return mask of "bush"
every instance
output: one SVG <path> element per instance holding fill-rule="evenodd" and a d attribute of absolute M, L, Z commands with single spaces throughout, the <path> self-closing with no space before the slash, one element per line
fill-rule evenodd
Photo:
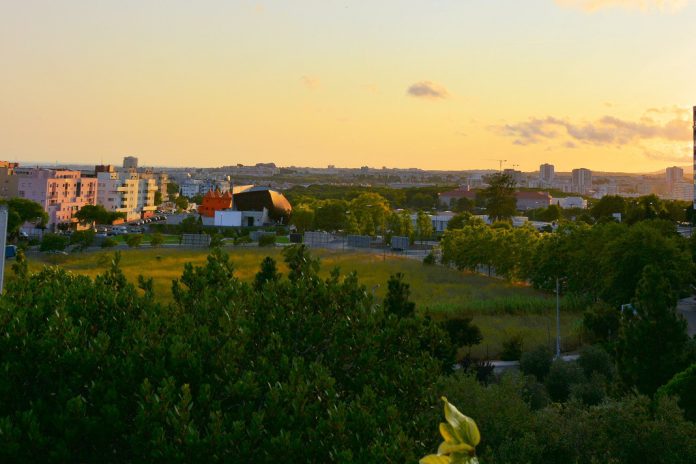
<path fill-rule="evenodd" d="M 132 248 L 136 248 L 139 247 L 142 242 L 143 238 L 143 234 L 129 234 L 125 236 L 125 241 L 128 246 Z"/>
<path fill-rule="evenodd" d="M 586 405 L 591 406 L 600 404 L 606 397 L 606 384 L 605 377 L 600 374 L 594 374 L 586 381 L 581 382 L 571 386 L 571 397 L 581 402 Z"/>
<path fill-rule="evenodd" d="M 544 346 L 540 346 L 535 349 L 525 353 L 521 356 L 520 363 L 520 370 L 527 375 L 533 375 L 538 381 L 543 382 L 551 367 L 552 361 L 552 353 Z"/>
<path fill-rule="evenodd" d="M 614 376 L 614 365 L 611 356 L 602 347 L 593 345 L 584 348 L 581 352 L 578 360 L 578 364 L 582 369 L 586 377 L 590 378 L 595 374 L 601 374 L 607 381 L 611 381 Z"/>
<path fill-rule="evenodd" d="M 276 235 L 265 234 L 260 236 L 258 242 L 260 247 L 265 247 L 274 246 L 276 242 Z"/>
<path fill-rule="evenodd" d="M 157 233 L 153 234 L 150 240 L 150 245 L 153 247 L 158 247 L 164 243 L 164 238 L 162 234 L 160 233 Z"/>
<path fill-rule="evenodd" d="M 101 243 L 101 247 L 104 248 L 109 248 L 114 247 L 117 245 L 117 241 L 114 239 L 110 237 L 106 237 Z"/>
<path fill-rule="evenodd" d="M 77 245 L 81 249 L 85 249 L 92 245 L 95 239 L 96 232 L 92 229 L 86 229 L 88 230 L 77 231 L 73 233 L 70 237 L 70 245 Z"/>
<path fill-rule="evenodd" d="M 657 397 L 674 396 L 678 397 L 678 404 L 684 411 L 685 417 L 689 420 L 696 422 L 696 362 L 687 369 L 677 374 L 666 384 L 659 389 L 657 393 Z"/>
<path fill-rule="evenodd" d="M 547 406 L 550 402 L 550 398 L 544 384 L 539 382 L 534 375 L 527 375 L 524 380 L 525 380 L 524 386 L 521 390 L 520 393 L 522 397 L 533 410 L 540 410 Z"/>
<path fill-rule="evenodd" d="M 520 359 L 522 353 L 523 345 L 523 338 L 522 334 L 514 334 L 509 336 L 507 340 L 503 341 L 502 344 L 501 360 L 508 361 L 515 361 Z"/>
<path fill-rule="evenodd" d="M 47 251 L 64 250 L 69 242 L 68 237 L 58 234 L 48 233 L 44 234 L 40 247 L 40 251 Z"/>
<path fill-rule="evenodd" d="M 423 260 L 423 264 L 426 265 L 432 265 L 436 264 L 436 260 L 435 256 L 433 252 L 428 253 Z"/>
<path fill-rule="evenodd" d="M 570 396 L 572 386 L 581 382 L 584 380 L 581 369 L 575 363 L 563 361 L 562 359 L 557 359 L 552 364 L 546 379 L 546 385 L 549 395 L 554 402 L 565 402 Z"/>

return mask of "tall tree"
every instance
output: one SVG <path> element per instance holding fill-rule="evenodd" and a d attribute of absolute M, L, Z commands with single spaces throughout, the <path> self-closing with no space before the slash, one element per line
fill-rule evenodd
<path fill-rule="evenodd" d="M 292 215 L 290 220 L 290 224 L 295 226 L 298 232 L 299 233 L 303 233 L 308 230 L 311 230 L 313 227 L 315 216 L 315 212 L 309 205 L 303 204 L 297 206 L 293 208 Z"/>
<path fill-rule="evenodd" d="M 376 233 L 384 233 L 386 229 L 386 219 L 390 209 L 389 203 L 384 197 L 377 193 L 370 192 L 361 194 L 350 202 L 350 208 L 351 214 L 355 217 L 361 233 L 368 235 L 372 235 Z"/>
<path fill-rule="evenodd" d="M 502 173 L 495 173 L 487 177 L 488 187 L 481 191 L 480 195 L 483 199 L 488 216 L 492 220 L 503 220 L 510 219 L 516 212 L 516 201 L 514 188 L 515 182 L 512 176 Z"/>
<path fill-rule="evenodd" d="M 421 242 L 431 237 L 433 233 L 432 221 L 429 215 L 422 211 L 418 211 L 416 219 L 416 233 Z"/>
<path fill-rule="evenodd" d="M 5 203 L 8 207 L 8 216 L 7 233 L 9 237 L 16 237 L 22 225 L 27 222 L 31 223 L 40 228 L 45 226 L 49 219 L 48 215 L 44 210 L 40 204 L 28 199 L 20 198 L 12 198 L 8 200 L 0 200 L 0 203 Z"/>
<path fill-rule="evenodd" d="M 651 394 L 689 364 L 687 345 L 689 341 L 686 322 L 675 310 L 677 300 L 669 281 L 658 267 L 649 265 L 644 268 L 636 293 L 632 309 L 625 311 L 618 343 L 618 369 L 623 381 L 629 386 L 636 386 L 642 393 Z"/>

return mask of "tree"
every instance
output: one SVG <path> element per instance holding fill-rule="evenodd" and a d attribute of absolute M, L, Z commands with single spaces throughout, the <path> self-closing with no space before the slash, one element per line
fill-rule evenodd
<path fill-rule="evenodd" d="M 114 221 L 118 219 L 126 219 L 125 213 L 107 211 L 102 205 L 84 205 L 74 216 L 79 220 L 81 224 L 85 225 L 90 224 L 113 224 Z"/>
<path fill-rule="evenodd" d="M 535 376 L 539 382 L 543 382 L 550 370 L 553 359 L 551 351 L 546 346 L 538 346 L 537 348 L 531 351 L 523 353 L 520 359 L 520 370 L 525 374 Z"/>
<path fill-rule="evenodd" d="M 295 226 L 298 233 L 303 233 L 308 230 L 311 230 L 314 222 L 315 215 L 314 211 L 310 206 L 305 204 L 301 204 L 293 208 L 292 215 L 290 220 L 290 224 Z"/>
<path fill-rule="evenodd" d="M 318 205 L 315 210 L 314 224 L 316 229 L 332 232 L 346 229 L 346 213 L 348 209 L 348 205 L 346 201 L 342 200 L 325 200 Z"/>
<path fill-rule="evenodd" d="M 388 313 L 393 314 L 401 318 L 410 317 L 415 316 L 415 304 L 409 300 L 410 292 L 410 285 L 404 281 L 404 274 L 398 273 L 389 277 L 388 285 L 388 291 L 383 303 L 385 309 Z"/>
<path fill-rule="evenodd" d="M 450 205 L 455 212 L 459 213 L 468 212 L 472 212 L 475 206 L 475 202 L 465 197 L 463 197 L 456 200 L 452 200 L 454 203 L 454 205 Z"/>
<path fill-rule="evenodd" d="M 159 190 L 155 192 L 154 199 L 154 204 L 155 206 L 159 206 L 163 201 L 162 194 Z"/>
<path fill-rule="evenodd" d="M 431 237 L 433 233 L 433 228 L 431 219 L 424 211 L 420 211 L 417 213 L 416 224 L 416 233 L 419 238 L 421 242 Z"/>
<path fill-rule="evenodd" d="M 665 204 L 660 198 L 653 194 L 641 197 L 627 205 L 626 214 L 626 222 L 629 224 L 633 224 L 640 221 L 655 219 L 670 219 L 670 214 Z"/>
<path fill-rule="evenodd" d="M 452 230 L 461 229 L 465 226 L 469 224 L 473 217 L 469 212 L 463 212 L 458 214 L 457 214 L 452 217 L 447 224 L 447 230 Z"/>
<path fill-rule="evenodd" d="M 260 270 L 255 276 L 254 282 L 253 286 L 256 291 L 261 291 L 266 283 L 271 282 L 276 282 L 280 279 L 281 275 L 277 270 L 276 261 L 272 258 L 267 256 L 262 261 Z"/>
<path fill-rule="evenodd" d="M 561 218 L 562 212 L 561 208 L 558 205 L 554 204 L 540 210 L 536 216 L 537 220 L 549 222 L 557 221 Z"/>
<path fill-rule="evenodd" d="M 43 209 L 40 204 L 28 199 L 20 198 L 12 198 L 8 200 L 0 200 L 0 204 L 6 204 L 8 208 L 7 236 L 12 238 L 16 237 L 23 224 L 27 222 L 34 224 L 37 228 L 44 228 L 48 222 L 49 218 L 47 213 Z"/>
<path fill-rule="evenodd" d="M 180 186 L 176 183 L 170 180 L 167 184 L 167 193 L 170 198 L 170 200 L 173 195 L 178 195 L 180 190 Z"/>
<path fill-rule="evenodd" d="M 689 340 L 686 330 L 686 321 L 675 311 L 676 298 L 669 280 L 665 277 L 659 268 L 653 265 L 646 265 L 636 291 L 632 310 L 625 311 L 618 342 L 618 371 L 626 385 L 637 387 L 642 393 L 651 394 L 689 364 L 690 360 L 685 357 Z"/>
<path fill-rule="evenodd" d="M 352 215 L 356 218 L 357 224 L 361 234 L 368 235 L 373 235 L 376 233 L 383 233 L 385 230 L 387 216 L 390 210 L 389 202 L 384 197 L 377 193 L 362 193 L 350 202 L 350 210 Z"/>
<path fill-rule="evenodd" d="M 136 248 L 140 246 L 142 242 L 143 238 L 143 234 L 130 234 L 126 235 L 124 240 L 128 246 L 132 248 Z"/>
<path fill-rule="evenodd" d="M 625 198 L 617 195 L 608 195 L 603 197 L 593 204 L 590 210 L 593 217 L 598 221 L 602 219 L 613 219 L 613 215 L 617 213 L 621 215 L 622 218 L 626 216 L 626 202 Z"/>
<path fill-rule="evenodd" d="M 180 227 L 182 234 L 198 234 L 202 233 L 203 229 L 202 221 L 201 217 L 192 216 L 188 216 L 181 221 Z"/>
<path fill-rule="evenodd" d="M 452 345 L 457 348 L 462 346 L 467 347 L 470 352 L 472 347 L 481 343 L 483 338 L 480 328 L 472 323 L 472 317 L 464 317 L 466 318 L 449 319 L 443 322 L 443 327 L 448 334 Z"/>
<path fill-rule="evenodd" d="M 666 384 L 659 388 L 657 392 L 657 397 L 674 396 L 678 397 L 678 404 L 684 411 L 686 418 L 692 422 L 696 422 L 696 387 L 696 362 L 685 370 L 678 373 Z"/>
<path fill-rule="evenodd" d="M 496 173 L 487 177 L 488 187 L 482 190 L 479 195 L 482 197 L 488 215 L 491 220 L 506 220 L 511 218 L 516 212 L 516 199 L 514 191 L 515 181 L 511 175 L 500 173 Z"/>
<path fill-rule="evenodd" d="M 175 204 L 177 208 L 177 209 L 186 211 L 187 210 L 188 210 L 189 205 L 189 201 L 186 197 L 182 196 L 178 196 L 175 200 Z"/>
<path fill-rule="evenodd" d="M 663 277 L 667 278 L 672 291 L 679 293 L 686 291 L 694 280 L 694 265 L 688 252 L 678 237 L 666 235 L 662 229 L 660 222 L 643 221 L 630 227 L 623 233 L 605 241 L 605 250 L 599 254 L 604 286 L 602 294 L 605 301 L 618 305 L 629 303 L 634 295 L 645 265 L 651 265 L 657 268 Z"/>

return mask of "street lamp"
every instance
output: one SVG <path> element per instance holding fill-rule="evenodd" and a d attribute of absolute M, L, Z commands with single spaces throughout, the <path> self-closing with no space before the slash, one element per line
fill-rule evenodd
<path fill-rule="evenodd" d="M 560 360 L 561 354 L 561 346 L 560 323 L 560 284 L 558 276 L 556 279 L 556 358 Z"/>

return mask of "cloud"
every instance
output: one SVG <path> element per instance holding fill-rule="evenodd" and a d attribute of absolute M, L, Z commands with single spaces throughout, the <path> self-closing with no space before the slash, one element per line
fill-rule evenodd
<path fill-rule="evenodd" d="M 310 90 L 314 90 L 318 89 L 321 85 L 321 83 L 319 79 L 318 78 L 306 75 L 302 75 L 300 79 L 306 88 Z"/>
<path fill-rule="evenodd" d="M 643 154 L 646 158 L 657 161 L 661 161 L 679 163 L 690 163 L 692 159 L 692 154 L 691 156 L 689 146 L 684 149 L 678 150 L 670 150 L 666 151 L 646 148 L 643 150 Z"/>
<path fill-rule="evenodd" d="M 638 121 L 628 121 L 612 116 L 605 116 L 593 122 L 574 123 L 565 119 L 549 116 L 545 118 L 533 118 L 517 123 L 491 127 L 494 131 L 514 139 L 513 143 L 517 145 L 528 145 L 540 143 L 544 141 L 560 139 L 573 144 L 578 143 L 596 145 L 608 145 L 619 146 L 644 140 L 683 141 L 691 140 L 691 122 L 683 111 L 664 122 L 659 122 L 645 116 Z"/>
<path fill-rule="evenodd" d="M 448 91 L 441 85 L 428 81 L 423 81 L 412 84 L 407 90 L 407 95 L 418 98 L 422 98 L 434 100 L 437 99 L 445 99 L 449 97 Z"/>
<path fill-rule="evenodd" d="M 557 5 L 564 7 L 579 9 L 586 12 L 594 12 L 602 9 L 613 8 L 620 8 L 644 11 L 674 12 L 680 10 L 688 4 L 691 0 L 554 0 Z"/>

